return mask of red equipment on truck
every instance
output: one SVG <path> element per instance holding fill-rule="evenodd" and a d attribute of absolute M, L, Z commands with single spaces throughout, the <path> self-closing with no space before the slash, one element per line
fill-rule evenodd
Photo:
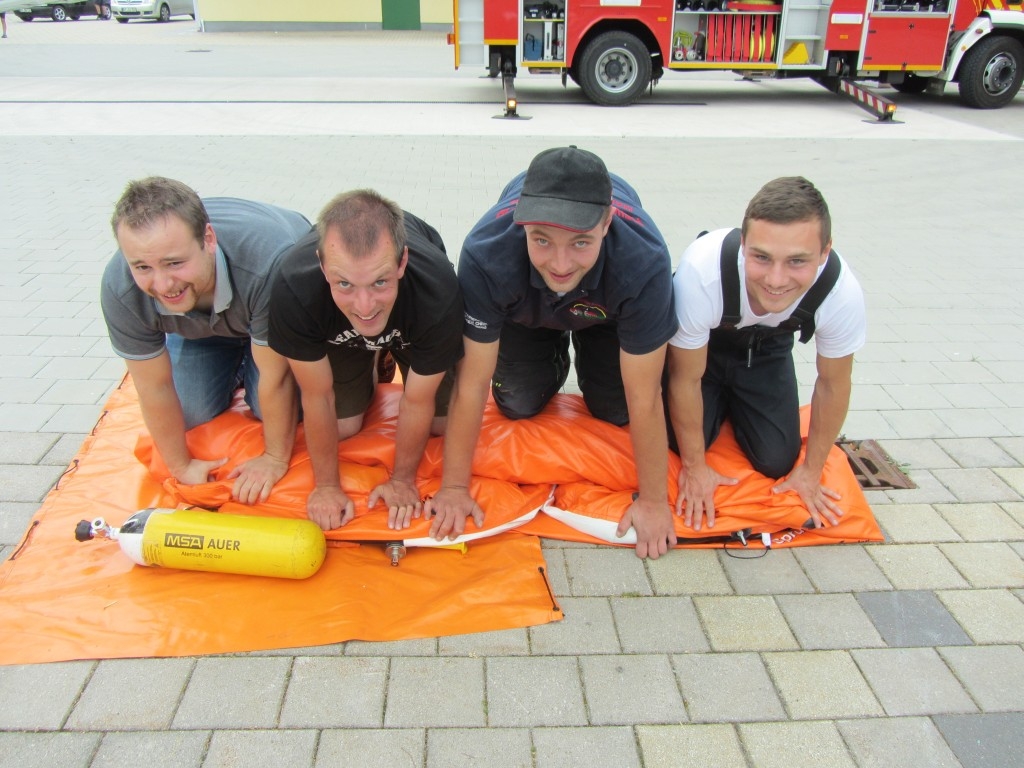
<path fill-rule="evenodd" d="M 454 0 L 454 29 L 448 41 L 455 45 L 455 66 L 482 66 L 505 82 L 507 116 L 515 115 L 514 79 L 519 69 L 571 78 L 595 104 L 631 105 L 668 70 L 732 70 L 749 77 L 810 77 L 831 90 L 851 96 L 882 118 L 890 117 L 896 105 L 857 84 L 865 80 L 890 85 L 902 92 L 941 92 L 947 82 L 957 82 L 962 102 L 974 108 L 998 108 L 1010 102 L 1020 89 L 1024 73 L 1024 15 L 1021 4 L 998 0 Z"/>

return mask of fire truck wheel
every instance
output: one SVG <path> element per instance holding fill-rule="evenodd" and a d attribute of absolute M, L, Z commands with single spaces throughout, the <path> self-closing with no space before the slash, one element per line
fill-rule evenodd
<path fill-rule="evenodd" d="M 646 47 L 636 36 L 626 32 L 613 31 L 600 34 L 587 45 L 581 57 L 578 72 L 580 85 L 586 96 L 595 103 L 608 106 L 624 106 L 636 102 L 650 83 L 652 66 L 650 53 Z"/>
<path fill-rule="evenodd" d="M 1010 102 L 1018 92 L 1024 79 L 1024 46 L 1014 39 L 999 35 L 991 35 L 976 43 L 966 54 L 959 70 L 958 79 L 959 92 L 962 100 L 968 106 L 981 109 L 999 108 Z"/>

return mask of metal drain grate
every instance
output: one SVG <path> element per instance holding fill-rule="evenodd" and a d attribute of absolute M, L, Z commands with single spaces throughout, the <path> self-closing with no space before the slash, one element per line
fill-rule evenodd
<path fill-rule="evenodd" d="M 841 440 L 836 443 L 846 455 L 861 488 L 874 490 L 897 489 L 912 489 L 917 488 L 916 484 L 898 467 L 890 456 L 873 440 Z"/>

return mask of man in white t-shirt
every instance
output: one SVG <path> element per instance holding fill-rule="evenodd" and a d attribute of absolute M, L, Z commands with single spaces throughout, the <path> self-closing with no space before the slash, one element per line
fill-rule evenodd
<path fill-rule="evenodd" d="M 674 277 L 674 300 L 680 328 L 669 344 L 669 396 L 671 419 L 682 464 L 676 510 L 694 530 L 700 530 L 703 518 L 711 528 L 715 520 L 714 493 L 718 486 L 736 484 L 707 465 L 704 455 L 728 417 L 740 446 L 756 470 L 771 478 L 787 477 L 773 487 L 773 493 L 795 491 L 807 507 L 816 527 L 839 522 L 838 493 L 820 484 L 826 458 L 841 429 L 848 410 L 854 353 L 862 347 L 867 333 L 863 292 L 847 264 L 831 248 L 831 220 L 826 202 L 813 184 L 801 177 L 784 177 L 768 182 L 749 203 L 740 231 L 722 229 L 700 236 L 683 254 Z M 804 461 L 796 464 L 801 445 L 798 391 L 792 352 L 795 330 L 804 342 L 815 334 L 817 376 L 812 397 L 809 433 Z"/>

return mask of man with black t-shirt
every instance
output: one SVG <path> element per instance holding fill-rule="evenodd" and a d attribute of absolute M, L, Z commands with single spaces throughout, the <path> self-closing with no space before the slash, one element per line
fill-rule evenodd
<path fill-rule="evenodd" d="M 314 471 L 315 487 L 307 501 L 307 515 L 325 530 L 336 529 L 354 518 L 354 504 L 341 488 L 336 442 L 358 433 L 374 393 L 377 358 L 390 352 L 402 373 L 404 385 L 397 428 L 395 466 L 390 480 L 373 489 L 367 502 L 371 508 L 381 499 L 388 508 L 388 526 L 400 530 L 421 513 L 422 503 L 414 479 L 428 436 L 443 434 L 455 363 L 462 357 L 463 304 L 458 282 L 440 236 L 431 226 L 369 189 L 340 194 L 325 207 L 318 219 L 316 231 L 299 242 L 283 258 L 271 297 L 270 346 L 287 359 L 300 388 L 306 439 Z"/>

